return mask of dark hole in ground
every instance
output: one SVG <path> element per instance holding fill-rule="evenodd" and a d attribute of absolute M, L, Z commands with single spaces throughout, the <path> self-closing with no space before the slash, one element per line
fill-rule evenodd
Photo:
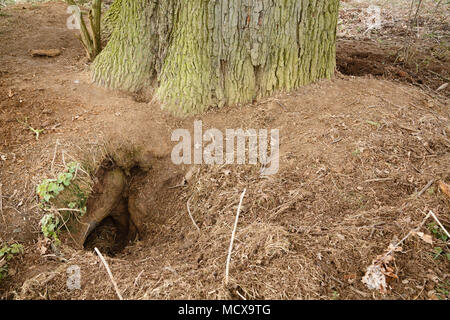
<path fill-rule="evenodd" d="M 99 183 L 94 188 L 95 191 L 88 201 L 88 208 L 84 222 L 89 226 L 88 235 L 82 246 L 87 250 L 92 250 L 96 247 L 103 253 L 110 256 L 113 256 L 119 253 L 132 241 L 136 239 L 137 233 L 137 229 L 132 221 L 129 210 L 128 198 L 130 181 L 135 175 L 141 173 L 139 168 L 130 170 L 130 175 L 126 177 L 120 169 L 111 165 L 103 167 L 99 172 Z M 105 179 L 106 176 L 110 177 Z"/>
<path fill-rule="evenodd" d="M 444 55 L 441 59 L 439 55 L 432 54 L 434 49 L 427 47 L 424 49 L 417 46 L 405 47 L 392 44 L 387 44 L 383 45 L 368 41 L 347 40 L 343 39 L 337 41 L 336 50 L 336 56 L 337 70 L 344 75 L 357 76 L 367 76 L 367 75 L 406 82 L 418 85 L 425 85 L 431 88 L 437 89 L 448 77 L 449 70 L 447 60 Z"/>
<path fill-rule="evenodd" d="M 125 248 L 126 244 L 126 235 L 122 232 L 117 224 L 112 217 L 107 217 L 101 222 L 87 238 L 84 247 L 86 250 L 93 251 L 96 246 L 104 255 L 113 256 L 120 252 Z"/>
<path fill-rule="evenodd" d="M 87 238 L 84 244 L 84 248 L 87 250 L 92 250 L 96 247 L 103 253 L 110 256 L 114 256 L 123 250 L 132 239 L 133 241 L 136 234 L 135 228 L 130 218 L 128 210 L 128 198 L 122 198 L 119 203 L 106 218 L 103 219 L 94 229 Z"/>
<path fill-rule="evenodd" d="M 341 41 L 337 43 L 337 67 L 338 71 L 345 75 L 360 76 L 370 75 L 379 76 L 386 76 L 394 73 L 395 77 L 398 77 L 397 72 L 397 67 L 395 64 L 395 57 L 372 44 L 364 43 L 357 43 Z"/>

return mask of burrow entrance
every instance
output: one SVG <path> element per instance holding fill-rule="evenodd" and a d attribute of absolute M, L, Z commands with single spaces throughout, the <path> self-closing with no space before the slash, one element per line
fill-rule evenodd
<path fill-rule="evenodd" d="M 147 157 L 144 161 L 134 162 L 130 165 L 118 165 L 112 160 L 105 161 L 97 171 L 94 186 L 87 202 L 87 212 L 81 219 L 79 223 L 81 231 L 77 233 L 78 247 L 82 247 L 87 250 L 92 250 L 96 247 L 103 253 L 110 256 L 118 255 L 129 244 L 148 237 L 154 234 L 152 227 L 165 224 L 170 215 L 178 212 L 186 203 L 180 201 L 182 192 L 182 188 L 170 188 L 187 182 L 189 174 L 185 174 L 166 157 L 156 158 Z"/>
<path fill-rule="evenodd" d="M 109 256 L 113 256 L 122 251 L 126 247 L 129 242 L 134 240 L 130 234 L 129 222 L 130 218 L 126 204 L 128 199 L 124 199 L 119 206 L 114 209 L 112 213 L 101 221 L 91 232 L 87 237 L 83 245 L 84 249 L 91 251 L 96 247 L 103 253 Z M 135 234 L 136 238 L 139 235 Z"/>
<path fill-rule="evenodd" d="M 129 206 L 129 196 L 131 183 L 135 177 L 143 174 L 143 171 L 138 167 L 133 168 L 127 173 L 112 162 L 110 161 L 104 163 L 98 171 L 97 177 L 98 181 L 93 187 L 93 191 L 87 203 L 87 211 L 81 222 L 83 226 L 79 241 L 86 250 L 92 251 L 96 247 L 103 253 L 109 256 L 113 256 L 119 253 L 131 242 L 136 240 L 139 236 L 140 227 L 130 213 Z"/>

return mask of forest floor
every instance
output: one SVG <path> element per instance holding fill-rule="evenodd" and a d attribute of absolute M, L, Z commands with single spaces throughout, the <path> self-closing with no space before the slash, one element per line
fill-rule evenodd
<path fill-rule="evenodd" d="M 366 20 L 368 1 L 342 1 L 337 52 L 337 72 L 335 77 L 247 105 L 226 107 L 183 119 L 173 117 L 161 110 L 157 102 L 147 100 L 144 96 L 103 89 L 90 83 L 88 62 L 74 30 L 66 29 L 66 5 L 61 2 L 13 5 L 0 9 L 0 244 L 21 243 L 25 252 L 8 261 L 8 276 L 0 281 L 0 299 L 117 299 L 116 293 L 101 262 L 92 250 L 95 245 L 104 254 L 124 299 L 448 299 L 450 289 L 448 241 L 430 218 L 421 225 L 427 213 L 433 211 L 446 229 L 450 229 L 449 200 L 439 187 L 439 182 L 450 183 L 450 132 L 449 87 L 443 88 L 450 76 L 448 10 L 436 8 L 434 1 L 425 1 L 413 28 L 408 24 L 409 6 L 395 1 L 369 1 L 381 7 L 381 28 L 367 30 Z M 100 179 L 97 168 L 109 160 L 129 173 L 127 198 L 145 217 L 146 232 L 120 250 L 114 250 L 110 244 L 116 242 L 113 223 L 107 221 L 97 228 L 85 250 L 73 248 L 67 231 L 61 230 L 62 245 L 53 248 L 44 242 L 39 223 L 44 213 L 39 209 L 36 187 L 44 178 L 54 178 L 71 161 L 78 161 L 85 166 L 93 182 Z M 182 127 L 192 132 L 194 120 L 203 120 L 203 129 L 216 128 L 224 132 L 226 128 L 276 128 L 280 130 L 280 167 L 278 174 L 262 177 L 259 165 L 177 166 L 171 162 L 171 132 Z M 374 259 L 418 226 L 425 235 L 412 235 L 406 239 L 385 268 L 388 285 L 386 292 L 368 289 L 361 280 Z M 245 187 L 246 191 L 237 228 L 230 268 L 230 284 L 224 285 L 225 265 L 239 198 Z M 81 273 L 81 289 L 71 290 L 67 287 L 68 267 L 79 266 Z M 62 53 L 55 57 L 33 57 L 29 52 L 36 49 L 59 49 Z M 200 230 L 196 229 L 189 216 L 190 212 Z"/>

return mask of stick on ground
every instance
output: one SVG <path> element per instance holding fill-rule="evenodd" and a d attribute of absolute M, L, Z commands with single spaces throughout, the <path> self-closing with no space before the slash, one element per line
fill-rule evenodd
<path fill-rule="evenodd" d="M 5 217 L 3 213 L 3 209 L 2 196 L 3 198 L 2 191 L 2 185 L 0 182 L 0 212 L 1 212 L 4 224 L 6 225 L 6 222 Z"/>
<path fill-rule="evenodd" d="M 419 191 L 419 194 L 418 192 L 417 197 L 420 197 L 427 189 L 431 187 L 431 186 L 435 181 L 435 179 L 433 179 L 429 181 L 421 191 Z"/>
<path fill-rule="evenodd" d="M 246 192 L 246 188 L 245 188 L 240 197 L 240 201 L 238 207 L 234 226 L 230 242 L 227 259 L 226 265 L 225 280 L 225 285 L 228 285 L 229 277 L 229 268 L 234 239 L 237 226 L 242 202 Z"/>
<path fill-rule="evenodd" d="M 193 218 L 193 217 L 190 210 L 189 201 L 190 201 L 192 197 L 187 201 L 187 208 L 189 216 L 191 220 L 196 228 L 199 233 L 200 231 L 200 229 Z"/>
<path fill-rule="evenodd" d="M 430 210 L 429 213 L 438 224 L 442 230 L 446 233 L 447 237 L 450 238 L 450 234 L 449 233 L 442 224 L 432 210 Z"/>
<path fill-rule="evenodd" d="M 94 249 L 98 256 L 99 256 L 107 271 L 116 293 L 120 300 L 124 300 L 123 299 L 122 295 L 121 295 L 116 282 L 114 279 L 110 269 L 106 261 L 98 249 L 95 247 Z"/>

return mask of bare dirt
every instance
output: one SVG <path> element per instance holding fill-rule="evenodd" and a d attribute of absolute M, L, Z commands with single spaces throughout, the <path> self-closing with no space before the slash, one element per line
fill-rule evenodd
<path fill-rule="evenodd" d="M 374 38 L 341 37 L 338 44 L 338 74 L 330 81 L 323 81 L 246 106 L 230 106 L 195 117 L 175 118 L 160 110 L 158 103 L 129 93 L 105 90 L 90 83 L 88 62 L 74 31 L 66 28 L 66 6 L 62 3 L 11 6 L 0 11 L 0 175 L 1 191 L 0 242 L 24 244 L 25 253 L 10 262 L 10 275 L 0 282 L 0 297 L 4 299 L 117 299 L 103 266 L 92 250 L 95 245 L 104 253 L 124 298 L 139 299 L 448 299 L 449 279 L 448 243 L 434 237 L 432 246 L 417 237 L 408 238 L 397 253 L 390 290 L 384 294 L 367 289 L 361 280 L 372 260 L 419 225 L 428 211 L 433 210 L 446 228 L 450 230 L 449 199 L 438 190 L 437 182 L 450 182 L 450 134 L 448 90 L 435 91 L 449 76 L 448 54 L 431 59 L 428 65 L 417 70 L 415 60 L 398 61 L 395 48 L 401 48 L 403 42 L 395 38 L 383 46 Z M 100 164 L 108 161 L 127 172 L 127 209 L 139 213 L 142 233 L 125 246 L 119 246 L 117 226 L 111 219 L 105 220 L 88 241 L 85 250 L 74 248 L 67 232 L 62 231 L 63 245 L 42 254 L 42 236 L 39 225 L 41 214 L 34 188 L 43 178 L 52 177 L 71 159 L 96 166 L 93 182 L 99 178 Z M 194 120 L 202 120 L 204 129 L 249 128 L 276 128 L 280 130 L 280 169 L 277 175 L 262 178 L 259 166 L 176 166 L 169 160 L 174 143 L 169 140 L 175 128 L 185 128 L 192 132 Z M 226 257 L 240 194 L 247 187 L 232 256 L 229 286 L 223 284 Z M 68 266 L 81 267 L 81 290 L 69 291 L 66 285 Z M 62 54 L 54 57 L 33 57 L 29 50 L 60 49 Z M 179 187 L 188 171 L 193 175 L 185 185 Z M 418 197 L 418 193 L 432 179 L 433 184 Z M 199 233 L 188 216 L 189 209 L 199 228 Z M 44 130 L 37 139 L 31 128 Z M 429 220 L 421 230 L 429 235 Z M 437 257 L 433 252 L 437 246 L 443 250 Z M 420 60 L 427 55 L 416 53 Z"/>

